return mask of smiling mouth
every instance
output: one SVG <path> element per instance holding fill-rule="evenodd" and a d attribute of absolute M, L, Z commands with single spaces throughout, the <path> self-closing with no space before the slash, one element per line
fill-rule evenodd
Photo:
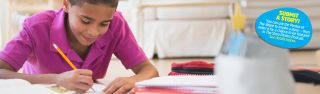
<path fill-rule="evenodd" d="M 91 42 L 95 40 L 97 38 L 90 38 L 83 36 L 82 36 L 86 41 Z"/>

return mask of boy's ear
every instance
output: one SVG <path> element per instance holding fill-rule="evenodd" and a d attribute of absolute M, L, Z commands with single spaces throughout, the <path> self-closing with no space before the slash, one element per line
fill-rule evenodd
<path fill-rule="evenodd" d="M 63 8 L 66 13 L 68 13 L 69 5 L 69 0 L 64 0 L 63 4 Z"/>

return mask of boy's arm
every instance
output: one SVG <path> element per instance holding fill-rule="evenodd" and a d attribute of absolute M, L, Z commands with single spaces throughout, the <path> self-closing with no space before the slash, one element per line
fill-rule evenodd
<path fill-rule="evenodd" d="M 151 64 L 149 60 L 144 61 L 142 64 L 141 64 L 132 69 L 132 71 L 137 75 L 132 76 L 132 77 L 136 82 L 148 79 L 155 77 L 158 77 L 159 75 L 157 69 Z"/>
<path fill-rule="evenodd" d="M 40 84 L 38 83 L 47 84 L 53 84 L 55 83 L 54 80 L 55 82 L 54 78 L 58 75 L 56 74 L 46 74 L 34 75 L 30 75 L 26 74 L 18 73 L 7 63 L 1 60 L 0 61 L 0 79 L 23 79 L 28 81 L 34 84 Z"/>
<path fill-rule="evenodd" d="M 124 94 L 128 92 L 130 93 L 130 90 L 134 88 L 135 88 L 135 82 L 139 82 L 140 81 L 149 79 L 154 77 L 158 77 L 159 76 L 158 72 L 155 67 L 151 64 L 149 60 L 147 60 L 142 63 L 138 65 L 132 69 L 133 71 L 136 75 L 129 77 L 120 77 L 111 82 L 104 90 L 105 93 L 108 94 Z"/>
<path fill-rule="evenodd" d="M 0 79 L 23 79 L 28 81 L 33 84 L 57 84 L 71 90 L 75 90 L 75 91 L 83 93 L 89 89 L 93 84 L 92 75 L 92 71 L 86 69 L 82 69 L 74 70 L 69 71 L 58 74 L 26 74 L 18 73 L 7 63 L 1 60 L 0 61 Z"/>

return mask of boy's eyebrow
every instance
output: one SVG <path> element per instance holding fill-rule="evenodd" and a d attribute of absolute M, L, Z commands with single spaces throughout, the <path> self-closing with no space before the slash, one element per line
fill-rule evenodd
<path fill-rule="evenodd" d="M 111 18 L 109 19 L 102 21 L 104 22 L 109 22 L 113 19 Z"/>
<path fill-rule="evenodd" d="M 102 21 L 104 22 L 111 22 L 112 18 L 110 19 Z"/>
<path fill-rule="evenodd" d="M 87 19 L 95 21 L 94 20 L 94 19 L 84 15 L 79 15 Z M 108 19 L 101 22 L 109 22 L 113 19 L 111 18 Z"/>

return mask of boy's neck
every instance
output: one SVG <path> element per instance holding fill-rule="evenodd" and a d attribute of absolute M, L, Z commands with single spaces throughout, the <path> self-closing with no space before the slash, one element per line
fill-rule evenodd
<path fill-rule="evenodd" d="M 71 47 L 84 61 L 88 53 L 91 46 L 85 46 L 80 44 L 78 40 L 77 42 L 77 40 L 72 33 L 69 25 L 68 15 L 65 15 L 65 22 L 64 24 L 66 29 L 67 37 L 70 47 Z"/>

